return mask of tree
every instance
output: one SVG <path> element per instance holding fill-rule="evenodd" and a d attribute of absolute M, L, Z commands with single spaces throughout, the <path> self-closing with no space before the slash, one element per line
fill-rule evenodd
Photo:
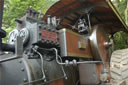
<path fill-rule="evenodd" d="M 125 10 L 127 7 L 127 0 L 119 0 L 118 5 L 118 7 L 116 7 L 121 16 L 124 21 L 126 21 L 125 18 Z"/>
<path fill-rule="evenodd" d="M 122 18 L 127 24 L 128 26 L 128 1 L 126 0 L 114 0 L 113 2 L 115 6 Z M 119 49 L 128 48 L 128 44 L 127 46 L 128 42 L 127 43 L 128 39 L 128 38 L 124 36 L 128 36 L 128 33 L 124 32 L 118 32 L 114 35 L 115 43 L 115 49 Z"/>
<path fill-rule="evenodd" d="M 127 26 L 128 24 L 128 1 L 126 2 L 127 4 L 125 11 L 125 19 Z"/>
<path fill-rule="evenodd" d="M 46 11 L 55 1 L 51 0 L 5 0 L 4 13 L 4 17 L 3 24 L 4 28 L 16 27 L 15 26 L 15 22 L 13 21 L 17 18 L 18 18 L 22 17 L 25 13 L 26 8 L 32 8 L 38 11 L 40 11 L 40 10 L 45 13 Z"/>
<path fill-rule="evenodd" d="M 120 7 L 119 6 L 119 2 L 121 2 L 119 0 L 115 0 L 115 2 L 114 3 L 116 8 Z"/>

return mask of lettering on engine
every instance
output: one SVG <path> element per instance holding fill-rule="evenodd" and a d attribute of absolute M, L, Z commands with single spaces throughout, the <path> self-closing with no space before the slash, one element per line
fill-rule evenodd
<path fill-rule="evenodd" d="M 57 33 L 48 31 L 44 29 L 42 31 L 42 39 L 47 40 L 54 42 L 57 42 Z"/>

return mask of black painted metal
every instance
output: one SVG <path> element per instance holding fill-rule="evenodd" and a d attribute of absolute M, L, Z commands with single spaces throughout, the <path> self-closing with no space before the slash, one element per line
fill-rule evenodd
<path fill-rule="evenodd" d="M 0 31 L 2 26 L 2 21 L 3 9 L 3 4 L 4 0 L 0 0 Z M 0 51 L 1 49 L 2 40 L 0 36 L 0 38 Z M 1 34 L 1 33 L 0 32 L 0 34 Z"/>
<path fill-rule="evenodd" d="M 2 51 L 8 51 L 15 52 L 15 45 L 7 44 L 3 43 L 1 47 Z"/>
<path fill-rule="evenodd" d="M 6 36 L 6 32 L 5 31 L 1 29 L 2 25 L 2 21 L 3 13 L 4 1 L 5 0 L 0 0 L 0 37 L 2 38 Z"/>
<path fill-rule="evenodd" d="M 3 3 L 4 5 L 4 0 L 0 0 L 0 30 L 2 26 L 2 22 L 3 10 L 3 5 L 4 7 Z"/>
<path fill-rule="evenodd" d="M 2 37 L 3 39 L 6 35 L 6 32 L 5 31 L 1 29 L 2 25 L 2 20 L 3 12 L 4 0 L 0 0 L 0 49 L 1 51 L 2 43 Z"/>

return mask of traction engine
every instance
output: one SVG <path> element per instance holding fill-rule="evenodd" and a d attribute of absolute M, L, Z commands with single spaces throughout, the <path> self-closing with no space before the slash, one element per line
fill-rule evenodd
<path fill-rule="evenodd" d="M 1 43 L 0 47 L 0 85 L 110 85 L 110 56 L 111 54 L 109 49 L 112 44 L 108 39 L 107 35 L 116 32 L 116 31 L 109 28 L 109 31 L 106 27 L 112 23 L 106 23 L 108 18 L 103 18 L 105 22 L 100 21 L 102 18 L 97 15 L 92 16 L 96 13 L 98 14 L 100 13 L 98 7 L 102 7 L 108 11 L 112 11 L 106 3 L 106 2 L 98 2 L 94 4 L 95 1 L 91 0 L 87 2 L 83 0 L 77 1 L 80 3 L 74 3 L 78 0 L 67 1 L 67 3 L 64 3 L 64 0 L 60 0 L 47 11 L 45 15 L 43 15 L 36 11 L 30 8 L 26 9 L 26 15 L 20 19 L 16 19 L 17 25 L 15 29 L 11 32 L 9 34 L 8 44 Z M 117 23 L 121 23 L 117 17 L 111 17 L 116 20 L 117 18 Z M 69 8 L 66 8 L 60 12 L 59 11 L 64 6 Z M 70 14 L 69 12 L 73 7 L 77 10 L 73 9 Z M 89 3 L 86 7 L 84 3 Z M 71 20 L 72 18 L 76 20 Z M 3 37 L 0 35 L 1 39 Z M 63 5 L 60 5 L 61 2 Z M 55 7 L 58 6 L 58 8 Z M 100 0 L 103 1 L 105 0 Z M 55 10 L 53 11 L 50 10 Z"/>
<path fill-rule="evenodd" d="M 9 35 L 8 44 L 3 44 L 2 46 L 2 50 L 5 51 L 12 51 L 7 53 L 2 51 L 1 56 L 1 71 L 0 69 L 1 75 L 1 82 L 0 80 L 1 85 L 19 85 L 17 84 L 26 85 L 30 85 L 28 84 L 36 85 L 41 84 L 41 85 L 45 84 L 54 85 L 75 85 L 75 84 L 80 82 L 84 84 L 84 83 L 97 84 L 101 83 L 100 79 L 101 75 L 105 75 L 104 76 L 104 80 L 102 82 L 108 83 L 108 71 L 107 66 L 108 64 L 106 63 L 107 59 L 108 52 L 106 51 L 108 46 L 109 46 L 103 31 L 102 31 L 97 28 L 102 28 L 102 26 L 96 25 L 98 26 L 94 26 L 94 30 L 91 35 L 90 37 L 89 34 L 89 27 L 85 24 L 85 20 L 80 19 L 80 22 L 78 22 L 78 27 L 79 33 L 76 32 L 65 28 L 58 30 L 56 28 L 59 23 L 59 19 L 56 19 L 56 17 L 49 17 L 47 18 L 47 22 L 45 22 L 39 19 L 38 18 L 39 13 L 32 9 L 27 9 L 26 14 L 25 16 L 20 19 L 16 19 L 17 25 L 17 26 Z M 93 74 L 93 76 L 89 77 L 85 80 L 86 76 L 90 75 Z M 100 51 L 102 51 L 107 52 L 104 54 L 100 53 Z M 98 56 L 103 55 L 104 57 L 103 59 Z M 102 47 L 102 49 L 99 44 L 97 43 L 101 43 Z M 98 37 L 100 36 L 104 36 L 100 39 Z M 94 80 L 93 82 L 89 81 L 93 79 Z M 93 55 L 97 55 L 94 58 Z M 94 46 L 99 46 L 97 47 Z M 102 74 L 101 73 L 102 70 Z"/>

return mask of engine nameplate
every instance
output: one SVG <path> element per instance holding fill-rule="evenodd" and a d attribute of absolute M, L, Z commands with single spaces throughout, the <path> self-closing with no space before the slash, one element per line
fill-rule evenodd
<path fill-rule="evenodd" d="M 55 32 L 51 32 L 44 29 L 42 31 L 42 38 L 46 40 L 51 40 L 49 41 L 57 42 L 57 34 Z"/>

